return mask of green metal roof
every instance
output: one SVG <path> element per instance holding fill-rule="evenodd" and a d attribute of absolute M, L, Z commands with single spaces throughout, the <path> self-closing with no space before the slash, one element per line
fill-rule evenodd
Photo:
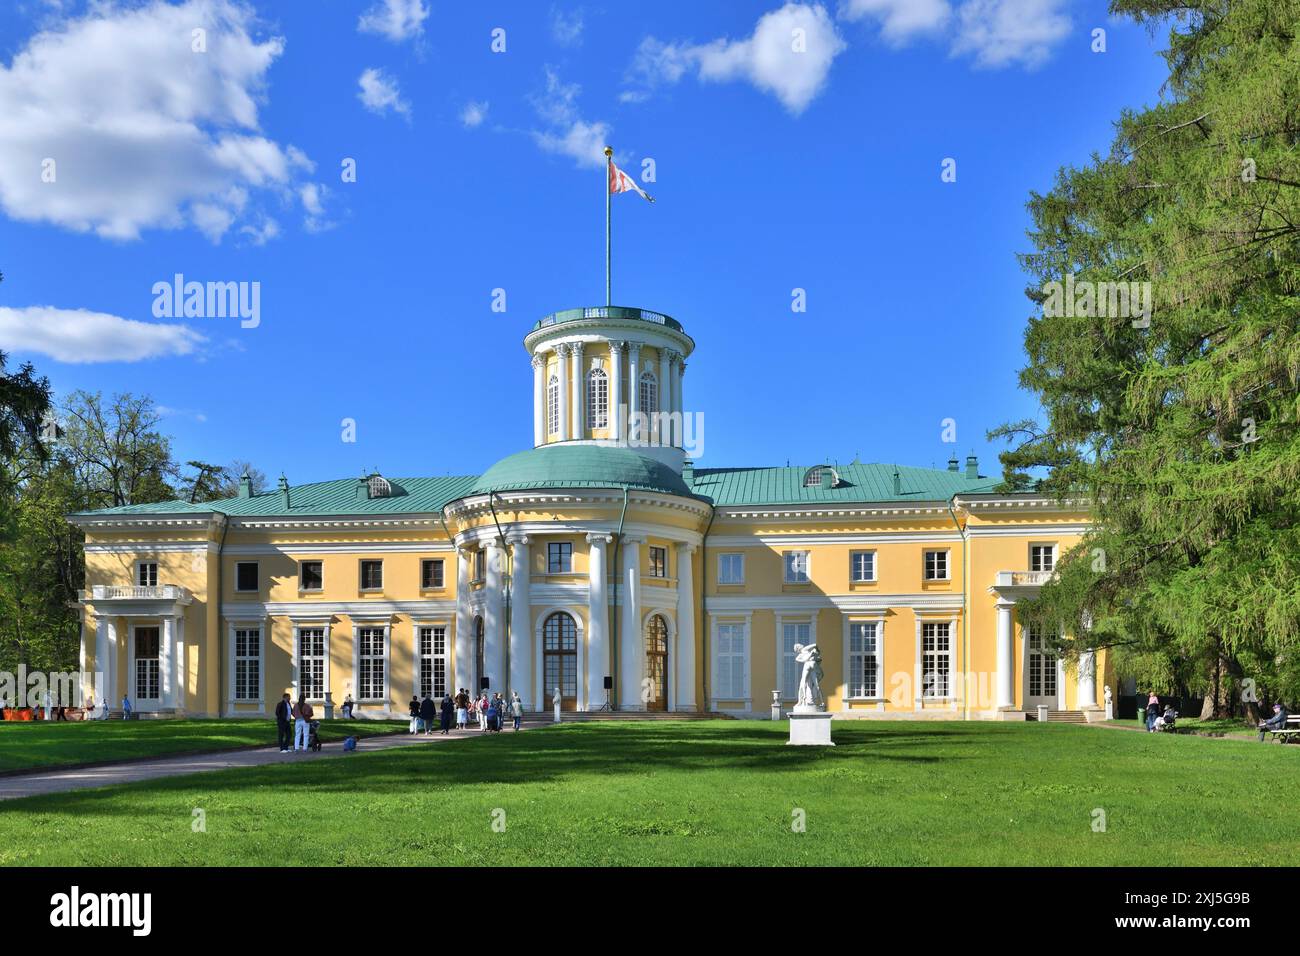
<path fill-rule="evenodd" d="M 1001 479 L 983 477 L 967 478 L 964 472 L 856 462 L 845 465 L 831 465 L 839 476 L 840 484 L 834 488 L 804 487 L 803 480 L 810 467 L 738 468 L 695 469 L 690 488 L 695 494 L 710 499 L 716 506 L 927 501 L 945 501 L 955 494 L 992 491 Z M 895 495 L 893 477 L 895 470 L 899 473 L 901 493 Z"/>
<path fill-rule="evenodd" d="M 624 486 L 688 496 L 692 493 L 680 475 L 663 463 L 628 448 L 582 444 L 550 444 L 515 454 L 496 463 L 473 484 L 472 493 L 553 488 L 618 488 Z"/>
<path fill-rule="evenodd" d="M 651 322 L 684 333 L 681 323 L 666 314 L 640 308 L 616 306 L 602 306 L 561 310 L 544 317 L 535 324 L 532 332 L 558 324 L 587 319 L 630 319 Z"/>

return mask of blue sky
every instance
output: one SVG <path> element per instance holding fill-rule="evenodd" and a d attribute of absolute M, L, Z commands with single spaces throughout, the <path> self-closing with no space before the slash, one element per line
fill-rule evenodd
<path fill-rule="evenodd" d="M 603 302 L 604 183 L 599 146 L 608 141 L 629 173 L 654 159 L 653 207 L 630 193 L 614 197 L 614 303 L 660 310 L 680 319 L 698 343 L 684 380 L 687 408 L 705 412 L 704 467 L 866 460 L 925 466 L 974 451 L 996 473 L 985 430 L 1036 409 L 1015 383 L 1028 304 L 1015 254 L 1027 250 L 1027 195 L 1050 187 L 1057 168 L 1106 149 L 1119 111 L 1157 101 L 1163 76 L 1162 36 L 1106 17 L 1104 2 L 1053 0 L 853 0 L 825 5 L 752 2 L 450 4 L 436 0 L 90 3 L 19 0 L 0 14 L 0 350 L 34 362 L 62 395 L 74 389 L 146 392 L 165 408 L 178 459 L 245 460 L 294 483 L 350 476 L 371 466 L 393 475 L 474 473 L 532 443 L 531 374 L 521 336 L 547 312 Z M 236 318 L 155 318 L 153 285 L 179 272 L 192 281 L 260 282 L 260 324 L 244 329 Z M 957 444 L 941 441 L 942 419 L 957 420 Z M 957 182 L 940 181 L 944 159 L 956 159 Z M 806 290 L 807 312 L 791 311 L 794 288 Z M 342 441 L 343 419 L 356 420 L 356 443 Z M 1106 30 L 1105 53 L 1092 53 L 1094 28 Z M 491 311 L 496 288 L 506 290 L 506 312 Z M 341 181 L 344 160 L 355 160 L 356 182 Z M 803 30 L 800 55 L 788 49 L 793 30 Z M 495 29 L 504 30 L 505 52 L 492 51 Z"/>

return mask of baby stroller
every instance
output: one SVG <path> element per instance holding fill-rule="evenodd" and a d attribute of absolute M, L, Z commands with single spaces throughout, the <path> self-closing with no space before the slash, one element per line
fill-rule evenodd
<path fill-rule="evenodd" d="M 313 751 L 321 751 L 322 745 L 318 732 L 321 721 L 313 720 L 309 724 L 309 733 L 308 748 Z"/>
<path fill-rule="evenodd" d="M 1175 727 L 1177 716 L 1177 712 L 1171 707 L 1167 707 L 1161 716 L 1157 721 L 1157 729 L 1163 732 L 1167 732 L 1171 733 L 1175 732 Z"/>

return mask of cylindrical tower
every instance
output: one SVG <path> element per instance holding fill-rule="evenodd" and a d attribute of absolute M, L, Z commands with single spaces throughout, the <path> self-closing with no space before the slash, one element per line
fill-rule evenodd
<path fill-rule="evenodd" d="M 531 357 L 534 375 L 534 446 L 565 442 L 627 446 L 661 461 L 680 473 L 684 460 L 682 423 L 685 414 L 682 385 L 685 361 L 694 349 L 694 341 L 676 320 L 661 313 L 637 308 L 608 306 L 558 311 L 540 320 L 523 341 Z"/>

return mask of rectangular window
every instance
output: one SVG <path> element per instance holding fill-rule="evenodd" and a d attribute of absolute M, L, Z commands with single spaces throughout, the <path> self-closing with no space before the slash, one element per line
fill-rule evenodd
<path fill-rule="evenodd" d="M 383 589 L 383 560 L 361 560 L 360 565 L 360 588 L 364 591 L 379 591 Z"/>
<path fill-rule="evenodd" d="M 922 679 L 923 697 L 928 698 L 950 698 L 950 670 L 951 658 L 950 623 L 943 623 L 923 623 L 922 628 Z"/>
<path fill-rule="evenodd" d="M 474 553 L 473 580 L 474 584 L 484 582 L 486 566 L 486 551 L 481 549 Z"/>
<path fill-rule="evenodd" d="M 235 698 L 241 701 L 260 700 L 260 651 L 261 639 L 260 628 L 241 628 L 235 630 L 235 672 L 234 676 Z"/>
<path fill-rule="evenodd" d="M 437 700 L 447 694 L 447 628 L 441 624 L 436 626 L 423 626 L 419 628 L 419 653 L 418 657 L 419 695 L 422 699 L 427 696 Z"/>
<path fill-rule="evenodd" d="M 547 546 L 548 563 L 547 568 L 549 574 L 567 574 L 572 572 L 572 544 L 568 542 L 550 542 Z"/>
<path fill-rule="evenodd" d="M 140 700 L 157 700 L 160 696 L 159 643 L 159 627 L 140 627 L 135 629 L 135 660 L 136 678 L 135 697 Z"/>
<path fill-rule="evenodd" d="M 323 590 L 323 561 L 300 561 L 300 590 L 307 591 L 318 591 Z"/>
<path fill-rule="evenodd" d="M 949 576 L 948 559 L 948 550 L 927 550 L 924 554 L 924 579 L 928 581 L 939 580 L 948 580 Z"/>
<path fill-rule="evenodd" d="M 875 551 L 856 551 L 851 553 L 851 581 L 855 583 L 875 582 Z"/>
<path fill-rule="evenodd" d="M 809 566 L 809 551 L 790 551 L 783 553 L 784 565 L 784 582 L 788 584 L 804 584 L 809 582 L 808 570 Z"/>
<path fill-rule="evenodd" d="M 444 559 L 422 559 L 421 564 L 421 588 L 427 590 L 444 588 Z"/>
<path fill-rule="evenodd" d="M 649 577 L 666 578 L 668 574 L 667 569 L 667 549 L 662 547 L 652 546 L 649 549 Z"/>
<path fill-rule="evenodd" d="M 361 627 L 357 631 L 358 675 L 358 700 L 385 700 L 387 695 L 384 678 L 385 634 L 383 627 Z"/>
<path fill-rule="evenodd" d="M 299 637 L 298 659 L 299 663 L 299 693 L 308 700 L 323 700 L 325 695 L 325 666 L 326 654 L 324 628 L 301 628 L 298 633 Z"/>
<path fill-rule="evenodd" d="M 1057 695 L 1057 679 L 1056 657 L 1044 637 L 1045 632 L 1040 624 L 1030 623 L 1026 626 L 1026 635 L 1028 642 L 1028 691 L 1031 698 L 1051 698 Z"/>
<path fill-rule="evenodd" d="M 156 587 L 158 583 L 158 564 L 155 562 L 140 562 L 138 566 L 137 575 L 137 585 L 143 587 Z"/>
<path fill-rule="evenodd" d="M 781 641 L 780 682 L 780 694 L 783 699 L 797 700 L 801 665 L 795 660 L 794 644 L 808 645 L 811 641 L 811 625 L 807 623 L 785 623 L 782 627 Z"/>
<path fill-rule="evenodd" d="M 740 623 L 717 625 L 717 645 L 715 653 L 715 675 L 717 679 L 716 697 L 729 701 L 748 698 L 746 677 L 748 660 L 746 626 Z"/>
<path fill-rule="evenodd" d="M 235 588 L 237 592 L 255 592 L 259 590 L 259 566 L 257 562 L 236 562 Z"/>
<path fill-rule="evenodd" d="M 719 555 L 719 584 L 726 585 L 738 585 L 744 583 L 744 553 L 724 553 Z"/>
<path fill-rule="evenodd" d="M 851 623 L 849 638 L 849 658 L 848 691 L 850 697 L 874 699 L 879 697 L 878 673 L 879 669 L 878 624 L 874 622 Z"/>
<path fill-rule="evenodd" d="M 1048 544 L 1044 545 L 1030 545 L 1030 570 L 1037 572 L 1049 572 L 1054 569 L 1055 545 Z"/>

